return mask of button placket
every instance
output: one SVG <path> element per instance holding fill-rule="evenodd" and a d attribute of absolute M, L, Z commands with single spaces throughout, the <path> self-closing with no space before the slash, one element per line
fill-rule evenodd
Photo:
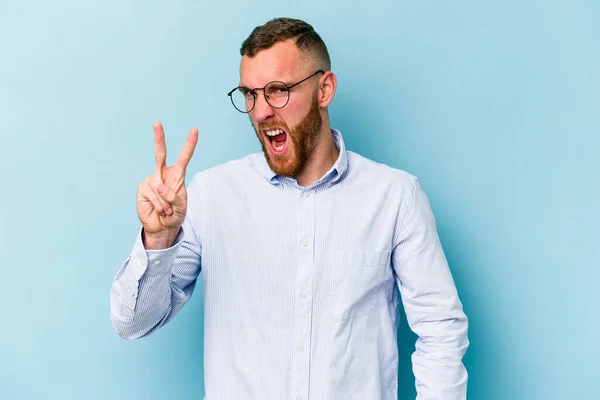
<path fill-rule="evenodd" d="M 314 256 L 314 194 L 304 190 L 298 194 L 298 246 L 298 267 L 296 277 L 296 290 L 297 298 L 295 306 L 295 326 L 293 342 L 294 350 L 292 365 L 291 398 L 308 398 L 310 362 L 312 312 L 312 299 L 309 295 L 312 289 L 314 270 L 313 262 Z"/>

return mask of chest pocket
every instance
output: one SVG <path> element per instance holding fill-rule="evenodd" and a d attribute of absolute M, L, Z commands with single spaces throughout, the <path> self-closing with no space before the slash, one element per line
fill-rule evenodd
<path fill-rule="evenodd" d="M 329 287 L 324 288 L 329 295 L 330 315 L 337 320 L 348 320 L 370 314 L 375 308 L 378 301 L 385 301 L 385 289 L 390 279 L 393 279 L 390 267 L 390 251 L 353 250 L 355 251 L 338 251 L 326 262 L 327 276 L 326 283 Z"/>

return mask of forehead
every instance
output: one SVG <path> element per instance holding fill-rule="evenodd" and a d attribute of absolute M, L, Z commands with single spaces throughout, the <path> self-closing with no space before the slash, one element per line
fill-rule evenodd
<path fill-rule="evenodd" d="M 243 56 L 240 65 L 240 86 L 251 87 L 262 87 L 267 83 L 276 80 L 282 81 L 288 83 L 297 78 L 301 71 L 305 68 L 305 64 L 300 53 L 293 40 L 286 40 L 288 41 L 278 42 L 268 49 L 262 50 L 255 54 L 253 57 Z"/>

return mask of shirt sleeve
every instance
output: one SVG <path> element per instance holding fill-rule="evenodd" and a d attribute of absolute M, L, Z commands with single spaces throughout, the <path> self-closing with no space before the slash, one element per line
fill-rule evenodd
<path fill-rule="evenodd" d="M 416 350 L 412 356 L 413 371 L 416 378 L 417 400 L 457 400 L 466 398 L 467 372 L 461 360 L 470 344 L 467 335 L 468 321 L 458 296 L 457 290 L 437 234 L 436 225 L 429 203 L 416 178 L 412 187 L 406 194 L 402 202 L 395 231 L 392 258 L 393 266 L 402 301 L 410 328 L 418 335 Z"/>
<path fill-rule="evenodd" d="M 145 250 L 142 240 L 142 234 L 140 230 L 129 258 L 124 263 L 112 282 L 110 296 L 110 316 L 113 327 L 120 336 L 129 340 L 137 339 L 148 335 L 167 323 L 178 313 L 191 296 L 201 269 L 200 246 L 190 221 L 187 217 L 172 247 L 164 250 Z"/>

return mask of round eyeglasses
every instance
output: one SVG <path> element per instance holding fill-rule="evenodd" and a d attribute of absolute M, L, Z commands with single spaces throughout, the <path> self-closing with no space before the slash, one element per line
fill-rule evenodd
<path fill-rule="evenodd" d="M 233 105 L 240 113 L 249 113 L 254 109 L 258 95 L 257 91 L 262 90 L 266 101 L 271 107 L 279 109 L 285 107 L 289 101 L 290 95 L 290 89 L 313 77 L 319 73 L 326 73 L 322 70 L 319 70 L 311 75 L 291 85 L 287 85 L 286 83 L 279 81 L 273 81 L 268 83 L 262 88 L 256 88 L 252 89 L 240 86 L 233 89 L 227 94 L 230 98 Z"/>

